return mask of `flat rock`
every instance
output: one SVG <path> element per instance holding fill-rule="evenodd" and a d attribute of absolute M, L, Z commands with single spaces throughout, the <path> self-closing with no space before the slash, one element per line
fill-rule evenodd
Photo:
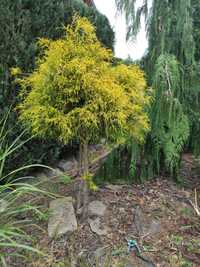
<path fill-rule="evenodd" d="M 106 207 L 107 208 L 105 204 L 103 202 L 99 201 L 93 201 L 89 203 L 88 210 L 89 216 L 104 216 L 106 211 Z"/>
<path fill-rule="evenodd" d="M 50 211 L 51 211 L 48 224 L 48 234 L 50 238 L 58 237 L 59 236 L 65 234 L 74 232 L 77 228 L 77 222 L 74 210 L 73 203 L 73 199 L 70 197 L 66 198 L 63 198 L 54 200 L 50 202 Z"/>
<path fill-rule="evenodd" d="M 89 221 L 90 227 L 92 231 L 93 232 L 99 235 L 99 236 L 106 235 L 107 235 L 109 230 L 107 226 L 102 223 L 99 217 L 95 218 L 97 219 L 90 219 Z"/>
<path fill-rule="evenodd" d="M 134 221 L 137 231 L 139 235 L 140 236 L 144 236 L 149 235 L 149 236 L 153 235 L 158 234 L 161 232 L 161 225 L 160 221 L 156 220 L 150 220 L 150 218 L 148 218 L 139 206 L 137 206 L 135 212 Z"/>
<path fill-rule="evenodd" d="M 69 172 L 74 169 L 77 169 L 78 167 L 78 163 L 75 158 L 71 158 L 73 159 L 64 160 L 64 159 L 59 162 L 58 165 L 58 169 L 59 167 L 62 171 L 66 172 Z"/>

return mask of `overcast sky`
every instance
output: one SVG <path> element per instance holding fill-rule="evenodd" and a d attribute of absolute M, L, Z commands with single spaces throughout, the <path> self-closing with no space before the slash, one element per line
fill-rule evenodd
<path fill-rule="evenodd" d="M 126 27 L 125 18 L 123 15 L 117 14 L 117 10 L 115 4 L 115 0 L 94 0 L 96 6 L 98 10 L 102 13 L 107 16 L 113 29 L 115 32 L 115 38 L 116 42 L 115 47 L 115 55 L 118 57 L 122 58 L 126 58 L 130 55 L 132 59 L 140 59 L 143 55 L 147 48 L 147 43 L 144 24 L 143 22 L 142 28 L 135 42 L 132 41 L 126 42 Z M 142 0 L 138 0 L 138 2 L 144 1 Z"/>

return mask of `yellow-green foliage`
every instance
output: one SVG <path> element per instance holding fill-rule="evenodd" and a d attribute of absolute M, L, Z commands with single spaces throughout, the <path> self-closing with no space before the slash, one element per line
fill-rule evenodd
<path fill-rule="evenodd" d="M 31 127 L 32 133 L 44 138 L 49 137 L 59 139 L 61 142 L 66 143 L 73 139 L 77 139 L 81 143 L 87 143 L 98 141 L 99 138 L 105 137 L 114 141 L 122 141 L 128 136 L 141 140 L 143 137 L 144 132 L 148 130 L 148 118 L 144 111 L 144 107 L 149 100 L 145 93 L 146 85 L 143 72 L 138 67 L 134 66 L 128 67 L 124 65 L 120 65 L 116 67 L 112 67 L 112 53 L 103 47 L 97 39 L 94 28 L 86 18 L 75 17 L 72 25 L 66 27 L 66 34 L 64 38 L 57 41 L 42 39 L 38 42 L 42 48 L 42 55 L 37 61 L 37 67 L 31 75 L 22 79 L 21 81 L 23 96 L 23 103 L 19 106 L 20 112 L 20 119 Z"/>

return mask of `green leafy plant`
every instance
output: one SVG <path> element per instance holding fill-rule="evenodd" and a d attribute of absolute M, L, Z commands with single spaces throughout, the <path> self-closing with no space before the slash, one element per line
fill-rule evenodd
<path fill-rule="evenodd" d="M 72 179 L 72 177 L 68 176 L 70 175 L 64 174 L 60 176 L 59 177 L 60 182 L 66 185 L 70 183 Z"/>
<path fill-rule="evenodd" d="M 18 174 L 23 170 L 37 166 L 46 167 L 41 165 L 34 165 L 24 166 L 8 173 L 4 172 L 7 160 L 10 156 L 25 143 L 20 142 L 20 138 L 23 134 L 23 133 L 14 140 L 12 144 L 8 144 L 6 139 L 8 131 L 6 129 L 6 124 L 9 114 L 9 112 L 0 122 L 0 266 L 7 266 L 6 260 L 8 256 L 11 257 L 23 257 L 23 250 L 33 253 L 37 253 L 42 254 L 42 252 L 31 246 L 31 238 L 25 230 L 27 226 L 34 225 L 34 223 L 27 215 L 31 213 L 41 218 L 44 214 L 40 209 L 40 207 L 34 204 L 35 198 L 39 195 L 49 194 L 33 185 L 24 182 L 24 179 L 28 179 L 28 177 L 19 177 Z"/>
<path fill-rule="evenodd" d="M 172 235 L 171 238 L 172 242 L 177 246 L 178 246 L 182 245 L 183 241 L 183 237 L 179 235 Z"/>

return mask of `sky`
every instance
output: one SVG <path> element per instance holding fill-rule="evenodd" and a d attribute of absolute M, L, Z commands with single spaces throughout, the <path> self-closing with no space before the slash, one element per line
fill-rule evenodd
<path fill-rule="evenodd" d="M 134 60 L 139 59 L 143 56 L 148 46 L 146 36 L 144 22 L 142 24 L 141 30 L 138 35 L 136 41 L 132 41 L 126 42 L 126 27 L 125 16 L 118 13 L 116 8 L 115 1 L 116 0 L 94 0 L 96 6 L 99 11 L 103 14 L 107 16 L 113 29 L 115 33 L 115 56 L 121 58 L 125 59 L 129 56 Z M 142 0 L 138 0 L 138 2 L 144 1 Z"/>

